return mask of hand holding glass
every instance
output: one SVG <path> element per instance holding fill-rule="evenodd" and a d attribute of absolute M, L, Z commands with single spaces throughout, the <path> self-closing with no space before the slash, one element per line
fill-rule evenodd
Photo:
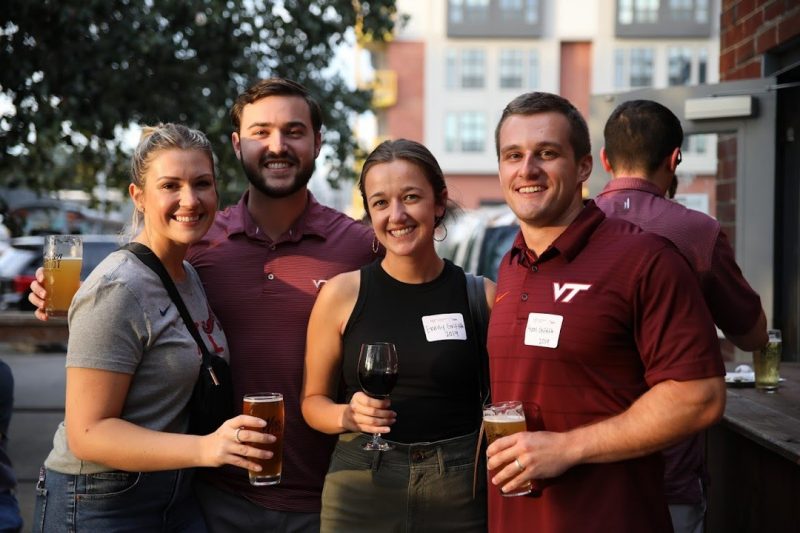
<path fill-rule="evenodd" d="M 382 399 L 388 398 L 398 378 L 398 360 L 395 345 L 391 343 L 381 342 L 362 344 L 360 354 L 358 366 L 358 377 L 361 388 L 370 397 Z M 375 433 L 371 441 L 364 445 L 363 449 L 374 451 L 385 451 L 393 449 L 392 445 L 382 439 L 379 433 Z"/>
<path fill-rule="evenodd" d="M 266 426 L 262 428 L 245 428 L 254 431 L 260 431 L 274 435 L 277 440 L 273 443 L 260 444 L 250 443 L 251 446 L 273 452 L 273 457 L 269 459 L 262 459 L 250 458 L 262 466 L 262 471 L 249 471 L 249 480 L 251 485 L 257 486 L 274 485 L 280 483 L 282 474 L 282 459 L 284 416 L 284 406 L 283 395 L 279 393 L 264 392 L 243 395 L 243 414 L 254 416 L 265 420 Z"/>
<path fill-rule="evenodd" d="M 44 281 L 44 286 L 47 291 L 45 301 L 45 312 L 48 317 L 66 317 L 72 300 L 80 284 L 80 275 L 82 264 L 82 241 L 79 236 L 69 235 L 49 235 L 45 237 L 43 253 Z"/>
<path fill-rule="evenodd" d="M 496 440 L 519 432 L 523 432 L 527 430 L 523 406 L 520 401 L 508 401 L 490 404 L 483 407 L 483 417 L 484 429 L 487 439 L 489 446 Z M 502 495 L 507 497 L 528 495 L 532 492 L 532 486 L 530 480 L 526 485 L 512 492 L 504 493 L 503 491 Z"/>

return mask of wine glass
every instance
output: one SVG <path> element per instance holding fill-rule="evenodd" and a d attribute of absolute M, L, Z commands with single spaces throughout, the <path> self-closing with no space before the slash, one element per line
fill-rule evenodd
<path fill-rule="evenodd" d="M 361 346 L 358 368 L 358 380 L 363 391 L 370 397 L 382 399 L 387 398 L 395 385 L 398 377 L 398 361 L 396 349 L 394 344 L 385 342 L 365 343 Z M 363 446 L 363 450 L 380 451 L 385 451 L 393 449 L 392 445 L 382 439 L 379 433 L 375 433 L 370 441 Z"/>

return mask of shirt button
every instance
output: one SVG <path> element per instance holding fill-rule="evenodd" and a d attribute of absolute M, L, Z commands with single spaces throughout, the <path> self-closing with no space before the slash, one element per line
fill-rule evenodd
<path fill-rule="evenodd" d="M 528 299 L 528 294 L 526 293 L 522 293 L 521 297 L 522 301 L 527 301 Z"/>
<path fill-rule="evenodd" d="M 536 265 L 532 265 L 531 268 L 532 271 L 534 272 L 538 272 L 538 266 Z"/>
<path fill-rule="evenodd" d="M 267 273 L 267 279 L 269 280 L 273 280 L 275 276 L 274 275 L 273 273 L 269 273 L 268 275 Z"/>
<path fill-rule="evenodd" d="M 275 249 L 276 251 L 276 244 L 275 246 L 274 244 L 270 246 L 270 250 L 274 251 Z"/>

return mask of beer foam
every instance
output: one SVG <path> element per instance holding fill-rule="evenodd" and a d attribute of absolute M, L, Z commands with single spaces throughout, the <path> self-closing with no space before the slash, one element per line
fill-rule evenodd
<path fill-rule="evenodd" d="M 507 423 L 524 422 L 525 420 L 524 416 L 519 415 L 515 414 L 503 414 L 499 415 L 492 415 L 484 416 L 483 420 L 486 422 L 495 423 Z"/>

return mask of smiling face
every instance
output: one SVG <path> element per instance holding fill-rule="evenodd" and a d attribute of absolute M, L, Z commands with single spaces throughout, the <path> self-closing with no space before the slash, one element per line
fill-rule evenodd
<path fill-rule="evenodd" d="M 314 162 L 319 153 L 321 142 L 320 133 L 313 130 L 309 106 L 304 99 L 298 96 L 269 96 L 244 106 L 242 110 L 240 130 L 232 134 L 233 147 L 248 179 L 254 188 L 270 198 L 280 198 L 292 195 L 305 187 L 314 171 Z"/>
<path fill-rule="evenodd" d="M 566 117 L 559 112 L 546 112 L 529 115 L 510 115 L 499 130 L 499 172 L 500 184 L 507 203 L 520 221 L 523 230 L 558 227 L 565 227 L 575 218 L 582 207 L 581 185 L 590 175 L 592 164 L 591 155 L 584 156 L 576 161 L 570 139 L 570 126 Z"/>
<path fill-rule="evenodd" d="M 154 152 L 147 166 L 143 188 L 131 183 L 129 190 L 137 209 L 143 213 L 144 223 L 144 234 L 150 247 L 155 251 L 165 250 L 174 245 L 187 247 L 201 238 L 208 230 L 213 222 L 218 200 L 212 163 L 207 154 L 198 150 L 184 150 L 175 148 Z"/>
<path fill-rule="evenodd" d="M 441 197 L 437 199 L 431 184 L 420 167 L 405 160 L 396 159 L 390 162 L 374 164 L 369 169 L 364 177 L 364 187 L 367 206 L 374 231 L 378 239 L 386 250 L 388 256 L 414 256 L 434 253 L 433 237 L 436 219 L 444 215 L 446 203 L 446 189 L 442 192 Z"/>

